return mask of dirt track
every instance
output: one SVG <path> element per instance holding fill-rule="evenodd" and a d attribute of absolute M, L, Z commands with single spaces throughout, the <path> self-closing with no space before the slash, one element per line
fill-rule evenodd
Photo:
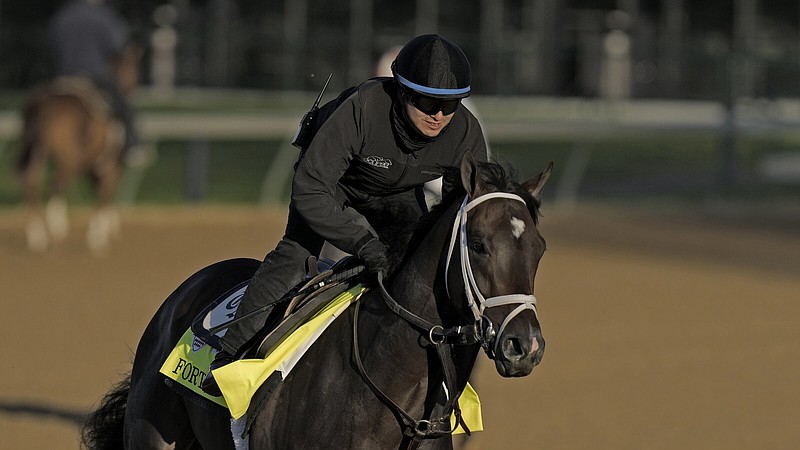
<path fill-rule="evenodd" d="M 484 405 L 485 431 L 468 440 L 468 449 L 631 449 L 800 449 L 800 366 L 796 344 L 800 337 L 800 232 L 775 231 L 765 227 L 725 226 L 681 218 L 661 221 L 612 213 L 564 215 L 546 210 L 541 224 L 549 247 L 538 276 L 537 293 L 547 346 L 543 364 L 527 379 L 502 380 L 483 357 L 473 379 Z M 5 313 L 0 335 L 4 353 L 0 378 L 0 449 L 76 449 L 77 427 L 68 414 L 85 412 L 127 370 L 142 330 L 161 301 L 186 277 L 207 263 L 231 257 L 262 257 L 283 231 L 283 211 L 184 209 L 125 210 L 123 217 L 123 236 L 109 258 L 95 259 L 84 249 L 80 235 L 85 228 L 85 212 L 75 212 L 74 234 L 59 248 L 47 255 L 30 255 L 24 250 L 21 213 L 13 211 L 0 212 L 0 285 Z"/>

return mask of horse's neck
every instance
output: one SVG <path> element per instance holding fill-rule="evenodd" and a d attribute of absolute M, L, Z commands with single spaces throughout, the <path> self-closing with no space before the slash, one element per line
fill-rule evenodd
<path fill-rule="evenodd" d="M 388 289 L 392 296 L 406 309 L 434 325 L 444 324 L 442 314 L 449 311 L 447 306 L 451 301 L 447 296 L 444 284 L 445 275 L 438 272 L 444 268 L 444 260 L 447 256 L 450 236 L 458 205 L 453 205 L 438 221 L 402 267 L 397 270 Z M 434 373 L 436 378 L 429 380 L 429 386 L 436 389 L 443 381 L 440 363 L 431 345 L 426 352 L 433 359 L 420 357 L 419 346 L 420 336 L 426 333 L 414 327 L 398 316 L 386 310 L 375 339 L 388 343 L 385 351 L 400 360 L 408 357 L 409 349 L 417 349 L 417 360 L 408 362 L 403 368 L 412 372 L 411 380 L 418 380 Z M 454 347 L 451 358 L 455 365 L 457 374 L 456 386 L 460 389 L 465 385 L 473 366 L 479 347 Z M 396 342 L 405 342 L 405 348 L 400 348 Z M 427 340 L 427 334 L 421 340 Z"/>
<path fill-rule="evenodd" d="M 414 249 L 413 253 L 402 267 L 397 270 L 392 283 L 391 289 L 398 301 L 410 311 L 435 324 L 441 324 L 442 320 L 440 308 L 440 300 L 443 305 L 450 300 L 446 298 L 446 290 L 443 283 L 446 274 L 437 273 L 444 268 L 444 259 L 447 255 L 451 229 L 459 205 L 455 204 L 450 206 L 438 221 L 427 234 L 423 241 Z"/>

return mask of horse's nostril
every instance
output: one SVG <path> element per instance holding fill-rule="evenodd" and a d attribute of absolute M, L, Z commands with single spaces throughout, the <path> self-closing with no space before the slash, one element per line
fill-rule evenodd
<path fill-rule="evenodd" d="M 503 340 L 502 350 L 503 356 L 509 361 L 517 361 L 529 356 L 541 357 L 540 353 L 543 349 L 543 343 L 539 338 L 535 338 L 530 341 L 521 339 L 516 337 L 510 337 Z"/>
<path fill-rule="evenodd" d="M 521 340 L 517 338 L 509 338 L 504 341 L 503 348 L 503 352 L 505 357 L 510 360 L 520 359 L 522 357 L 527 353 L 527 351 Z"/>

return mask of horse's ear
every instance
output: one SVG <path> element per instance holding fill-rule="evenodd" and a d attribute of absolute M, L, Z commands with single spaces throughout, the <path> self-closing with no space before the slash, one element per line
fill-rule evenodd
<path fill-rule="evenodd" d="M 467 151 L 463 155 L 460 167 L 461 180 L 464 188 L 470 198 L 475 198 L 481 195 L 484 190 L 482 180 L 479 175 L 477 165 L 471 152 Z"/>
<path fill-rule="evenodd" d="M 551 161 L 545 171 L 539 174 L 538 176 L 528 180 L 523 183 L 523 187 L 538 201 L 541 201 L 541 191 L 543 187 L 549 178 L 553 167 L 553 162 Z"/>

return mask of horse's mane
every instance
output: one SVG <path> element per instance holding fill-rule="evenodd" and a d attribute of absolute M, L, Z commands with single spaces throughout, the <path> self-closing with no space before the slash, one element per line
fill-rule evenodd
<path fill-rule="evenodd" d="M 460 201 L 467 194 L 461 182 L 461 175 L 459 167 L 443 167 L 442 200 L 412 226 L 406 229 L 396 240 L 400 245 L 391 251 L 392 267 L 396 268 L 418 248 L 429 232 L 454 202 Z M 478 162 L 478 173 L 483 183 L 490 191 L 515 193 L 520 196 L 525 202 L 534 221 L 538 224 L 540 201 L 533 197 L 522 185 L 518 180 L 518 174 L 513 167 L 506 167 L 496 162 Z"/>

